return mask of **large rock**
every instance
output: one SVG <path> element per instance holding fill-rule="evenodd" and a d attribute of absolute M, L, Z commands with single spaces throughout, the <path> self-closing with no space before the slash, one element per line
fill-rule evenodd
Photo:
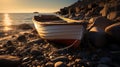
<path fill-rule="evenodd" d="M 112 24 L 113 24 L 113 22 L 109 20 L 104 17 L 96 17 L 92 19 L 91 22 L 94 27 L 100 28 L 100 29 L 104 31 L 106 27 Z M 94 23 L 92 23 L 92 22 L 93 22 Z"/>
<path fill-rule="evenodd" d="M 90 22 L 90 24 L 88 28 L 89 32 L 88 31 L 88 36 L 89 42 L 97 47 L 100 47 L 105 46 L 106 42 L 107 44 L 107 37 L 105 32 L 105 28 L 110 25 L 112 24 L 112 22 L 104 17 L 97 17 L 90 19 L 89 24 Z"/>
<path fill-rule="evenodd" d="M 16 57 L 17 56 L 4 55 L 0 55 L 0 67 L 18 67 L 20 64 L 20 58 Z"/>
<path fill-rule="evenodd" d="M 106 45 L 107 41 L 105 32 L 99 32 L 99 30 L 97 29 L 93 29 L 92 31 L 88 32 L 88 37 L 89 43 L 90 43 L 96 47 L 102 47 Z"/>

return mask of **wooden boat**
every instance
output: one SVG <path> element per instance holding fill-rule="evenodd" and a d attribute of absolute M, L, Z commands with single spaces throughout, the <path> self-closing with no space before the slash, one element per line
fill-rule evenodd
<path fill-rule="evenodd" d="M 39 16 L 34 16 L 33 20 L 35 27 L 41 38 L 42 38 L 48 41 L 48 42 L 52 42 L 53 43 L 63 45 L 61 44 L 65 45 L 69 45 L 68 46 L 72 44 L 73 44 L 74 47 L 78 47 L 80 45 L 82 37 L 83 37 L 84 29 L 83 25 L 80 23 L 68 23 L 60 18 L 61 17 L 58 17 L 54 15 L 43 15 Z"/>

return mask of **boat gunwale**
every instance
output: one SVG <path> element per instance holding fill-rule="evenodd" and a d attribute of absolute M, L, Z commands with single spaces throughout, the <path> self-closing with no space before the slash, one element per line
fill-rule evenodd
<path fill-rule="evenodd" d="M 79 22 L 81 23 L 76 22 L 70 23 L 59 23 L 55 22 L 57 23 L 51 21 L 49 22 L 44 22 L 40 21 L 42 22 L 38 21 L 37 22 L 34 18 L 31 20 L 35 21 L 33 22 L 41 25 L 83 25 L 85 23 L 83 22 Z"/>

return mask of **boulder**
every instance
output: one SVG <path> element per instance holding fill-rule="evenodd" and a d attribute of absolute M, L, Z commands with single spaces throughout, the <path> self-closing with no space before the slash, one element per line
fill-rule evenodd
<path fill-rule="evenodd" d="M 89 43 L 93 45 L 95 47 L 102 47 L 106 45 L 107 41 L 105 32 L 99 32 L 99 30 L 95 28 L 96 29 L 92 29 L 89 33 L 88 31 L 88 37 Z"/>

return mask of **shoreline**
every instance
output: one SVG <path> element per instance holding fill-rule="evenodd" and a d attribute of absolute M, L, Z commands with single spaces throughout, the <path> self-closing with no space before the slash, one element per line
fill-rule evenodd
<path fill-rule="evenodd" d="M 0 26 L 0 63 L 0 67 L 120 67 L 119 60 L 120 62 L 120 45 L 116 43 L 116 40 L 114 43 L 110 43 L 114 40 L 113 38 L 111 42 L 106 41 L 108 42 L 106 43 L 104 39 L 106 37 L 108 37 L 108 40 L 110 36 L 105 36 L 103 36 L 107 34 L 103 32 L 103 30 L 106 30 L 108 31 L 108 35 L 110 33 L 117 35 L 116 34 L 116 30 L 118 30 L 117 32 L 120 33 L 120 29 L 118 24 L 114 24 L 110 26 L 107 27 L 107 29 L 104 28 L 107 26 L 107 21 L 108 23 L 112 20 L 109 20 L 104 17 L 98 17 L 98 20 L 95 26 L 85 34 L 83 39 L 81 40 L 83 41 L 80 45 L 80 46 L 76 48 L 71 48 L 73 47 L 64 50 L 58 51 L 60 48 L 64 48 L 66 46 L 50 43 L 45 40 L 41 39 L 33 25 L 34 24 L 28 24 L 14 25 L 10 26 L 14 29 L 6 31 L 2 30 L 3 26 Z M 66 17 L 77 18 L 73 16 L 69 16 L 73 14 L 68 14 L 70 15 Z M 66 8 L 60 10 L 63 10 L 63 12 L 60 12 L 64 14 L 64 10 Z M 94 22 L 94 18 L 92 16 L 92 22 Z M 88 7 L 90 7 L 91 11 L 92 9 L 92 5 Z M 95 6 L 97 5 L 93 5 L 93 9 Z M 111 27 L 112 29 L 114 31 L 111 31 Z M 78 7 L 77 10 L 79 11 Z M 78 16 L 77 19 L 79 19 Z M 118 34 L 117 34 L 118 36 L 120 35 Z M 118 25 L 117 27 L 115 26 Z M 69 12 L 68 10 L 67 12 Z M 90 12 L 89 14 L 91 14 Z M 85 15 L 84 13 L 83 15 Z M 74 14 L 74 11 L 73 12 Z M 101 23 L 102 22 L 104 23 Z M 101 30 L 102 29 L 102 32 Z M 88 37 L 90 38 L 87 38 Z"/>
<path fill-rule="evenodd" d="M 9 63 L 7 67 L 9 66 L 13 67 L 15 65 L 16 65 L 15 67 L 22 67 L 39 66 L 37 67 L 41 66 L 45 67 L 46 66 L 50 66 L 54 67 L 54 65 L 64 65 L 68 67 L 70 66 L 79 65 L 74 67 L 80 67 L 82 62 L 82 66 L 93 66 L 91 67 L 97 66 L 101 66 L 102 63 L 111 63 L 106 66 L 113 65 L 113 66 L 116 65 L 119 61 L 120 60 L 116 58 L 119 58 L 119 53 L 116 52 L 118 51 L 112 51 L 110 50 L 111 48 L 116 50 L 117 45 L 114 45 L 115 48 L 111 47 L 107 47 L 103 49 L 104 48 L 98 48 L 87 46 L 89 47 L 85 46 L 83 47 L 82 45 L 86 44 L 85 43 L 80 45 L 77 49 L 69 48 L 68 49 L 56 52 L 53 52 L 60 49 L 60 45 L 58 46 L 55 44 L 49 43 L 40 38 L 40 37 L 35 29 L 36 28 L 31 28 L 31 27 L 26 29 L 22 24 L 23 27 L 17 27 L 22 31 L 16 30 L 20 32 L 13 32 L 13 33 L 6 36 L 1 37 L 0 42 L 0 62 L 4 59 L 6 63 Z M 112 63 L 111 59 L 112 60 L 113 60 L 117 63 Z M 3 64 L 4 67 L 6 65 L 2 63 L 0 63 L 0 65 Z M 11 59 L 11 57 L 14 57 L 14 59 Z M 64 48 L 62 45 L 61 48 Z M 5 58 L 8 57 L 7 59 Z M 111 46 L 113 46 L 112 44 Z M 55 45 L 57 46 L 54 46 Z M 59 64 L 60 63 L 62 64 Z M 104 67 L 104 64 L 103 65 Z"/>

